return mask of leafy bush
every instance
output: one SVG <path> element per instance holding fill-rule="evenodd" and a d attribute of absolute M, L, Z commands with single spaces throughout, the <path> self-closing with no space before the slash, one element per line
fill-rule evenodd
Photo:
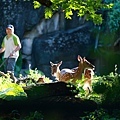
<path fill-rule="evenodd" d="M 110 105 L 116 104 L 120 102 L 120 91 L 119 93 L 120 89 L 120 73 L 119 75 L 116 71 L 117 71 L 117 68 L 115 68 L 115 72 L 114 74 L 113 72 L 108 75 L 100 77 L 93 83 L 93 91 L 97 93 L 97 94 L 101 94 L 102 96 L 102 100 L 104 104 L 112 104 Z"/>
<path fill-rule="evenodd" d="M 112 111 L 112 113 L 108 113 L 110 112 L 104 109 L 100 108 L 101 109 L 98 109 L 93 112 L 86 113 L 86 115 L 80 118 L 83 120 L 119 120 L 120 116 L 120 110 L 119 110 Z"/>
<path fill-rule="evenodd" d="M 117 67 L 115 64 L 115 72 L 111 72 L 110 74 L 102 76 L 94 76 L 93 80 L 92 81 L 92 88 L 93 92 L 88 94 L 86 97 L 86 91 L 83 90 L 84 80 L 84 78 L 81 79 L 83 80 L 78 80 L 76 83 L 76 87 L 78 91 L 79 89 L 79 95 L 78 93 L 77 97 L 90 99 L 95 101 L 100 104 L 113 105 L 117 105 L 119 107 L 117 104 L 120 102 L 120 91 L 119 93 L 120 89 L 120 74 L 117 73 Z"/>
<path fill-rule="evenodd" d="M 48 83 L 52 81 L 48 78 L 46 77 L 45 77 L 44 73 L 36 69 L 34 70 L 26 70 L 27 77 L 28 79 L 26 80 L 26 84 L 24 83 L 22 84 L 21 82 L 19 85 L 15 83 L 12 83 L 13 80 L 11 79 L 9 74 L 6 74 L 6 77 L 2 76 L 0 78 L 0 98 L 7 100 L 14 100 L 19 99 L 19 100 L 27 97 L 27 94 L 24 92 L 23 87 L 27 86 L 26 85 L 28 86 L 35 85 L 37 85 L 35 84 L 39 82 L 39 78 L 43 78 L 45 80 L 42 82 Z M 22 75 L 19 76 L 22 77 Z"/>
<path fill-rule="evenodd" d="M 31 85 L 29 84 L 35 84 L 33 83 L 39 82 L 39 78 L 43 78 L 44 79 L 44 83 L 48 83 L 52 81 L 47 77 L 45 77 L 44 73 L 42 71 L 35 69 L 36 70 L 29 69 L 31 70 L 26 70 L 25 72 L 28 79 L 29 77 L 29 81 L 27 81 L 27 84 Z"/>
<path fill-rule="evenodd" d="M 29 69 L 31 70 L 26 70 L 25 73 L 26 73 L 28 78 L 29 78 L 28 84 L 32 84 L 32 82 L 34 82 L 34 83 L 38 81 L 39 78 L 44 76 L 44 73 L 36 69 L 35 70 Z M 35 81 L 33 81 L 33 80 L 34 80 Z"/>
<path fill-rule="evenodd" d="M 106 23 L 108 26 L 111 32 L 115 31 L 119 29 L 120 25 L 119 22 L 120 24 L 120 1 L 118 0 L 105 0 L 106 3 L 112 3 L 115 5 L 112 7 L 113 8 L 109 10 L 108 15 L 107 22 Z"/>
<path fill-rule="evenodd" d="M 14 100 L 19 99 L 19 100 L 27 97 L 27 96 L 22 87 L 19 85 L 11 82 L 11 79 L 9 75 L 7 75 L 8 77 L 7 78 L 3 77 L 0 77 L 0 98 L 7 100 Z"/>
<path fill-rule="evenodd" d="M 33 113 L 32 113 L 28 116 L 23 119 L 25 120 L 43 120 L 43 116 L 44 117 L 40 112 L 36 111 Z"/>
<path fill-rule="evenodd" d="M 111 84 L 110 85 L 109 81 L 106 80 L 106 76 L 101 76 L 103 77 L 96 77 L 96 79 L 93 83 L 93 87 L 92 87 L 94 92 L 98 94 L 103 94 L 106 90 Z"/>

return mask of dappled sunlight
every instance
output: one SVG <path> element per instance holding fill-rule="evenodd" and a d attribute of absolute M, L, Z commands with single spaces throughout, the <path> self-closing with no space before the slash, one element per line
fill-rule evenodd
<path fill-rule="evenodd" d="M 7 100 L 13 100 L 19 97 L 20 98 L 21 97 L 22 98 L 27 97 L 27 94 L 26 94 L 21 86 L 17 84 L 11 82 L 10 78 L 8 77 L 9 78 L 1 77 L 0 78 L 0 98 Z"/>

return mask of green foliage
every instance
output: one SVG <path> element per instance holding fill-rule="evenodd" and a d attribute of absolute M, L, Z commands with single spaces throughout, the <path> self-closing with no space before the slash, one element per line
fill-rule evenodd
<path fill-rule="evenodd" d="M 92 90 L 93 90 L 92 92 L 88 94 L 83 89 L 84 82 L 84 78 L 81 79 L 83 80 L 78 80 L 76 83 L 76 87 L 78 91 L 79 89 L 79 94 L 75 97 L 79 97 L 84 99 L 85 98 L 93 100 L 100 104 L 112 104 L 110 105 L 118 104 L 120 101 L 120 74 L 117 73 L 117 65 L 115 65 L 115 71 L 110 73 L 111 74 L 100 76 L 94 76 L 93 80 L 92 81 Z M 87 94 L 87 96 L 85 95 Z"/>
<path fill-rule="evenodd" d="M 24 78 L 21 73 L 20 75 L 19 73 L 19 78 L 20 80 L 19 85 L 23 86 L 21 87 L 32 86 L 36 86 L 36 84 L 47 83 L 49 83 L 53 81 L 51 80 L 47 77 L 46 77 L 42 71 L 38 70 L 37 71 L 37 67 L 35 70 L 29 69 L 31 70 L 26 70 L 24 71 L 26 76 Z"/>
<path fill-rule="evenodd" d="M 110 33 L 112 32 L 108 32 L 106 33 L 100 32 L 99 43 L 104 46 L 108 47 L 108 45 L 113 44 L 114 44 L 115 38 L 116 40 L 116 33 L 114 32 Z M 109 52 L 110 52 L 110 51 L 109 50 Z"/>
<path fill-rule="evenodd" d="M 119 35 L 114 32 L 104 32 L 106 31 L 102 32 L 102 30 L 99 34 L 98 42 L 97 39 L 98 38 L 95 38 L 97 42 L 96 41 L 96 44 L 95 49 L 94 47 L 92 51 L 91 49 L 90 58 L 91 56 L 91 55 L 97 59 L 99 60 L 100 64 L 103 64 L 99 66 L 99 73 L 102 75 L 106 75 L 110 73 L 110 72 L 114 70 L 114 65 L 117 64 L 119 65 L 119 59 L 120 57 L 119 52 L 115 51 L 115 45 L 114 47 L 115 40 L 119 37 L 117 36 Z M 96 35 L 94 34 L 98 35 L 94 32 L 93 36 L 94 35 Z M 98 32 L 96 28 L 95 30 Z"/>
<path fill-rule="evenodd" d="M 29 70 L 24 71 L 26 72 L 28 78 L 33 79 L 36 81 L 41 77 L 44 76 L 44 73 L 36 69 L 34 70 L 31 69 Z"/>
<path fill-rule="evenodd" d="M 44 117 L 40 112 L 36 111 L 33 113 L 32 113 L 28 116 L 23 119 L 25 120 L 43 120 L 43 116 Z"/>
<path fill-rule="evenodd" d="M 33 2 L 34 6 L 35 10 L 36 9 L 40 7 L 41 5 L 39 2 L 35 1 Z"/>
<path fill-rule="evenodd" d="M 110 3 L 110 2 L 114 4 L 114 7 L 113 5 L 112 10 L 111 8 L 108 12 L 108 16 L 106 24 L 107 24 L 111 32 L 118 30 L 118 29 L 120 26 L 120 1 L 118 0 L 105 0 L 106 3 Z"/>
<path fill-rule="evenodd" d="M 86 20 L 90 20 L 94 22 L 94 24 L 98 24 L 98 25 L 102 23 L 103 19 L 102 18 L 102 14 L 98 13 L 96 13 L 100 10 L 104 9 L 108 9 L 112 8 L 113 4 L 109 3 L 111 4 L 106 4 L 101 1 L 103 0 L 85 0 L 87 1 L 79 0 L 51 0 L 52 4 L 49 8 L 46 8 L 45 13 L 45 18 L 51 18 L 54 13 L 54 12 L 59 11 L 60 11 L 64 12 L 65 16 L 65 18 L 69 19 L 73 19 L 70 17 L 73 15 L 73 11 L 76 11 L 77 12 L 79 17 L 84 17 L 85 15 Z M 37 8 L 38 8 L 39 4 L 38 2 L 34 1 L 34 7 Z"/>
<path fill-rule="evenodd" d="M 114 74 L 113 72 L 108 75 L 100 77 L 97 79 L 97 82 L 94 82 L 93 85 L 93 91 L 97 93 L 98 94 L 102 94 L 102 99 L 103 103 L 110 104 L 116 104 L 120 102 L 120 91 L 119 93 L 120 89 L 120 74 L 119 74 L 115 71 L 117 71 L 117 67 L 115 64 L 115 70 Z"/>
<path fill-rule="evenodd" d="M 106 80 L 106 76 L 102 76 L 104 77 L 97 77 L 95 81 L 93 83 L 93 91 L 98 94 L 101 94 L 105 92 L 107 88 L 112 84 L 108 83 L 110 82 Z"/>
<path fill-rule="evenodd" d="M 96 94 L 98 93 L 94 92 L 94 88 L 93 91 L 91 93 L 87 93 L 86 90 L 85 92 L 83 88 L 84 84 L 84 77 L 82 77 L 82 80 L 77 80 L 76 83 L 76 90 L 79 91 L 79 94 L 75 96 L 78 98 L 88 99 L 93 100 L 99 104 L 101 104 L 102 100 L 102 98 L 101 94 Z M 95 81 L 97 81 L 95 80 L 99 78 L 96 76 L 94 76 L 93 80 L 91 81 Z M 92 87 L 93 87 L 98 83 L 96 82 L 95 83 L 94 85 L 93 82 L 92 83 Z"/>
<path fill-rule="evenodd" d="M 0 71 L 3 71 L 4 69 L 4 65 L 0 67 Z M 1 58 L 0 60 L 0 64 L 1 66 L 3 62 L 3 58 Z"/>
<path fill-rule="evenodd" d="M 48 8 L 46 8 L 45 11 L 45 18 L 47 19 L 51 18 L 53 14 L 52 9 Z"/>
<path fill-rule="evenodd" d="M 80 118 L 83 120 L 118 120 L 120 117 L 120 111 L 118 110 L 113 111 L 111 115 L 108 111 L 105 111 L 107 110 L 100 108 L 102 109 L 98 109 L 93 112 L 87 113 L 86 112 L 87 115 Z M 116 111 L 117 114 L 115 114 Z"/>
<path fill-rule="evenodd" d="M 83 77 L 82 80 L 78 80 L 76 83 L 77 90 L 79 90 L 79 93 L 77 97 L 81 97 L 80 98 L 93 100 L 95 101 L 100 105 L 99 107 L 100 109 L 98 109 L 93 112 L 89 112 L 85 113 L 85 115 L 81 117 L 79 117 L 83 120 L 109 120 L 107 119 L 112 120 L 118 120 L 120 117 L 120 111 L 116 109 L 117 110 L 110 111 L 110 113 L 109 114 L 109 110 L 102 109 L 100 106 L 101 106 L 102 105 L 104 106 L 109 105 L 109 108 L 110 106 L 112 110 L 114 105 L 116 106 L 119 105 L 120 101 L 120 74 L 117 73 L 117 65 L 115 65 L 115 71 L 110 73 L 110 74 L 102 76 L 94 76 L 93 80 L 92 81 L 92 86 L 93 92 L 88 94 L 86 97 L 86 93 L 83 89 L 84 79 Z"/>
<path fill-rule="evenodd" d="M 0 98 L 7 100 L 15 100 L 19 99 L 17 100 L 22 100 L 27 97 L 27 95 L 24 91 L 22 87 L 25 87 L 26 85 L 22 84 L 19 85 L 15 83 L 12 83 L 12 79 L 11 79 L 9 74 L 5 74 L 8 76 L 6 77 L 0 77 Z M 30 70 L 26 71 L 27 77 L 30 79 L 28 80 L 27 80 L 27 86 L 36 85 L 37 81 L 38 83 L 39 78 L 43 77 L 44 78 L 44 82 L 47 83 L 51 82 L 51 80 L 44 75 L 43 72 L 40 71 L 36 69 L 34 70 Z"/>
<path fill-rule="evenodd" d="M 51 80 L 47 77 L 45 77 L 44 73 L 42 71 L 38 70 L 37 69 L 37 68 L 34 70 L 31 69 L 29 70 L 24 71 L 26 72 L 28 79 L 29 77 L 30 81 L 29 79 L 29 84 L 30 82 L 32 85 L 32 81 L 31 81 L 30 80 L 31 80 L 35 80 L 33 81 L 36 82 L 40 79 L 38 78 L 44 78 L 44 82 L 47 83 L 51 82 Z"/>
<path fill-rule="evenodd" d="M 7 78 L 3 77 L 0 77 L 0 98 L 7 100 L 15 100 L 19 99 L 19 100 L 27 97 L 27 96 L 22 87 L 21 86 L 11 82 L 11 81 L 9 74 Z"/>
<path fill-rule="evenodd" d="M 86 93 L 83 89 L 84 79 L 83 77 L 82 80 L 78 80 L 75 85 L 76 85 L 77 89 L 78 90 L 80 91 L 78 97 L 85 99 L 90 99 L 96 101 L 96 102 L 101 104 L 102 103 L 108 104 L 109 102 L 112 106 L 113 103 L 115 103 L 119 104 L 120 100 L 120 92 L 119 94 L 120 88 L 120 74 L 117 73 L 117 65 L 115 65 L 115 71 L 105 76 L 94 76 L 94 78 L 92 84 L 93 92 L 91 93 L 86 97 Z M 0 98 L 8 100 L 20 99 L 21 97 L 19 96 L 24 96 L 24 97 L 28 96 L 26 94 L 20 85 L 15 84 L 10 82 L 10 77 L 9 74 L 7 78 L 3 77 L 0 77 Z M 85 116 L 79 117 L 83 120 L 109 120 L 116 120 L 120 118 L 120 111 L 118 110 L 116 110 L 112 111 L 112 114 L 108 111 L 104 109 L 100 108 L 101 109 L 98 109 L 93 112 L 88 112 L 83 115 Z M 36 111 L 25 117 L 24 120 L 41 120 L 45 117 L 39 112 Z M 34 70 L 26 71 L 26 72 L 32 80 L 33 79 L 39 79 L 37 78 L 42 76 L 40 75 L 44 75 L 42 72 L 36 69 Z M 49 89 L 43 89 L 42 88 L 41 93 L 44 97 L 45 92 Z M 37 94 L 33 93 L 32 97 Z M 72 87 L 72 83 L 71 86 L 68 87 Z M 38 87 L 34 88 L 37 89 L 37 88 Z"/>

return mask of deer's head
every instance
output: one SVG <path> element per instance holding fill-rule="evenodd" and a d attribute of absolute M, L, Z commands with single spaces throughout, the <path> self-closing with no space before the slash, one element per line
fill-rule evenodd
<path fill-rule="evenodd" d="M 56 76 L 57 73 L 61 71 L 60 70 L 59 68 L 62 63 L 62 61 L 56 64 L 55 64 L 50 61 L 51 67 L 51 74 L 52 76 Z"/>
<path fill-rule="evenodd" d="M 79 54 L 78 56 L 79 66 L 83 66 L 83 68 L 90 68 L 94 70 L 95 66 L 92 64 L 87 60 L 86 60 L 85 56 L 83 59 Z"/>
<path fill-rule="evenodd" d="M 87 68 L 84 70 L 84 77 L 90 79 L 92 79 L 94 74 L 93 69 Z"/>
<path fill-rule="evenodd" d="M 94 70 L 95 68 L 96 67 L 87 60 L 86 59 L 84 56 L 83 60 L 83 64 L 84 68 L 90 68 Z"/>

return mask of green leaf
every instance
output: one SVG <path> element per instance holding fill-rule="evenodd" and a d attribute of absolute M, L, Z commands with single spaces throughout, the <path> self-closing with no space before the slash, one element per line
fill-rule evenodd
<path fill-rule="evenodd" d="M 53 12 L 50 8 L 46 8 L 45 11 L 45 18 L 48 19 L 52 17 L 53 13 Z"/>
<path fill-rule="evenodd" d="M 41 7 L 41 5 L 38 1 L 34 1 L 33 3 L 34 5 L 35 10 L 36 9 Z"/>

